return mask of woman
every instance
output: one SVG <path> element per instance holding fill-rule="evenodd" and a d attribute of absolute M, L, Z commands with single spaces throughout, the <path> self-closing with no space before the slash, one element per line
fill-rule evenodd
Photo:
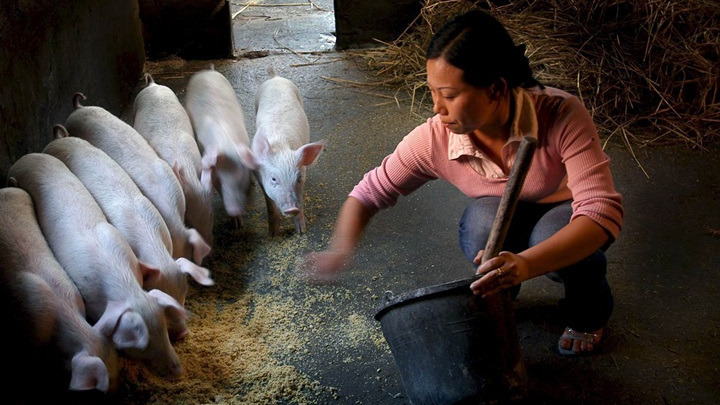
<path fill-rule="evenodd" d="M 533 78 L 523 46 L 516 46 L 503 26 L 489 14 L 476 10 L 453 18 L 434 35 L 427 50 L 427 81 L 432 95 L 435 116 L 409 133 L 379 166 L 367 173 L 352 191 L 340 211 L 328 250 L 309 254 L 305 260 L 307 276 L 318 281 L 327 280 L 348 264 L 364 229 L 379 210 L 393 206 L 400 195 L 407 195 L 429 180 L 444 179 L 475 200 L 466 207 L 459 225 L 460 246 L 468 259 L 478 266 L 521 139 L 526 135 L 536 137 L 538 142 L 502 252 L 477 268 L 477 273 L 484 275 L 470 286 L 474 294 L 490 295 L 507 288 L 517 288 L 524 281 L 544 274 L 565 285 L 565 298 L 561 302 L 567 317 L 567 325 L 558 342 L 558 352 L 569 355 L 594 352 L 613 309 L 613 297 L 606 279 L 605 249 L 615 240 L 622 226 L 622 197 L 614 189 L 608 158 L 602 150 L 595 126 L 579 99 L 561 90 L 544 87 Z"/>

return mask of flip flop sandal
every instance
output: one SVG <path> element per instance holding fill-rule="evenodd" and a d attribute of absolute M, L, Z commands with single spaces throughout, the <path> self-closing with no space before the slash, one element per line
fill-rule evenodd
<path fill-rule="evenodd" d="M 601 341 L 602 334 L 577 331 L 569 327 L 566 327 L 562 335 L 558 341 L 557 349 L 560 354 L 570 356 L 586 355 L 596 352 L 597 348 Z M 593 350 L 577 352 L 572 350 L 572 343 L 570 349 L 563 348 L 560 344 L 560 340 L 564 339 L 567 339 L 573 341 L 579 340 L 593 345 Z"/>

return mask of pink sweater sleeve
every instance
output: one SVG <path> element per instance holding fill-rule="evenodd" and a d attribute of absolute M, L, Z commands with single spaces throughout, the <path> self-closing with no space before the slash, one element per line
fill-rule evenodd
<path fill-rule="evenodd" d="M 431 164 L 433 149 L 429 121 L 417 127 L 407 135 L 403 139 L 397 146 L 394 152 L 383 159 L 382 164 L 365 174 L 363 178 L 351 191 L 350 196 L 358 199 L 368 208 L 374 211 L 387 208 L 395 205 L 400 195 L 406 196 L 414 191 L 428 181 L 437 178 Z"/>
<path fill-rule="evenodd" d="M 623 212 L 621 195 L 615 191 L 609 165 L 610 160 L 603 150 L 594 124 L 589 114 L 578 98 L 571 97 L 566 99 L 559 112 L 556 123 L 558 148 L 568 177 L 567 185 L 572 194 L 573 200 L 572 206 L 573 210 L 571 221 L 579 216 L 586 216 L 592 219 L 604 228 L 613 238 L 617 238 L 622 225 Z"/>

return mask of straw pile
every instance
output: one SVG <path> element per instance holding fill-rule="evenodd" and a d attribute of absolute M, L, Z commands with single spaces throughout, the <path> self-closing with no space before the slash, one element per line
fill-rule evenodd
<path fill-rule="evenodd" d="M 421 14 L 393 43 L 383 43 L 381 48 L 352 52 L 384 79 L 373 85 L 392 86 L 411 97 L 413 110 L 428 104 L 430 100 L 426 90 L 424 50 L 432 34 L 453 15 L 478 7 L 486 9 L 505 25 L 517 43 L 525 43 L 530 61 L 537 78 L 545 85 L 562 88 L 580 97 L 593 115 L 600 131 L 608 139 L 618 134 L 627 145 L 667 144 L 684 143 L 691 147 L 701 149 L 720 138 L 720 2 L 712 0 L 689 0 L 681 2 L 651 0 L 644 2 L 617 0 L 535 1 L 531 0 L 498 2 L 459 0 L 425 0 Z"/>

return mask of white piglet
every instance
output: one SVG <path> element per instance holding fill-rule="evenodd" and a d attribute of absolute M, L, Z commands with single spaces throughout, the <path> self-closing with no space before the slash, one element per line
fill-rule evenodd
<path fill-rule="evenodd" d="M 150 371 L 162 377 L 173 378 L 182 374 L 182 367 L 168 337 L 167 318 L 186 318 L 186 312 L 176 300 L 160 290 L 143 291 L 140 284 L 144 270 L 120 232 L 108 222 L 101 209 L 80 180 L 59 160 L 52 155 L 41 153 L 29 153 L 17 160 L 8 172 L 9 182 L 27 191 L 34 201 L 38 224 L 56 259 L 65 270 L 79 290 L 85 302 L 86 316 L 92 326 L 113 342 L 115 348 L 127 357 L 140 360 Z"/>
<path fill-rule="evenodd" d="M 304 111 L 301 96 L 297 87 L 292 81 L 277 75 L 270 69 L 271 78 L 262 83 L 257 93 L 255 105 L 256 113 L 256 131 L 252 143 L 252 149 L 258 166 L 257 175 L 265 195 L 268 217 L 270 236 L 279 235 L 281 216 L 292 217 L 296 232 L 304 233 L 306 229 L 305 218 L 303 210 L 303 190 L 306 177 L 306 167 L 314 162 L 323 149 L 323 141 L 310 143 L 308 120 Z"/>
<path fill-rule="evenodd" d="M 194 73 L 188 81 L 185 106 L 192 123 L 197 140 L 202 152 L 202 168 L 201 181 L 207 189 L 215 188 L 221 196 L 227 214 L 241 221 L 248 197 L 252 173 L 256 166 L 250 147 L 250 142 L 245 125 L 243 111 L 233 88 L 226 78 L 220 73 L 211 68 Z"/>
<path fill-rule="evenodd" d="M 146 87 L 139 92 L 134 101 L 134 121 L 133 126 L 148 142 L 161 158 L 170 165 L 180 182 L 186 201 L 185 221 L 188 226 L 198 230 L 208 244 L 213 245 L 213 190 L 202 186 L 200 181 L 201 171 L 201 156 L 189 117 L 173 90 L 166 86 L 155 83 L 151 75 L 145 73 Z"/>
<path fill-rule="evenodd" d="M 41 339 L 52 343 L 52 350 L 58 353 L 70 375 L 69 390 L 80 391 L 96 389 L 103 392 L 115 391 L 119 369 L 117 353 L 109 340 L 85 320 L 85 307 L 81 294 L 55 257 L 48 245 L 37 221 L 31 196 L 23 189 L 12 187 L 0 188 L 0 270 L 6 273 L 7 279 L 15 281 L 22 291 L 23 306 L 31 309 L 29 322 L 35 320 L 38 325 L 33 328 L 36 334 L 45 335 L 44 328 L 50 326 L 49 339 Z"/>
<path fill-rule="evenodd" d="M 142 287 L 146 290 L 158 289 L 165 292 L 184 305 L 188 289 L 186 275 L 190 276 L 201 285 L 214 285 L 207 269 L 199 266 L 184 257 L 173 260 L 170 234 L 161 215 L 152 203 L 147 199 L 125 171 L 103 151 L 81 138 L 67 136 L 64 126 L 55 125 L 55 139 L 44 148 L 43 152 L 54 156 L 63 162 L 78 178 L 85 186 L 101 208 L 108 221 L 120 231 L 146 270 L 143 275 Z M 170 324 L 169 329 L 171 339 L 179 339 L 187 335 L 187 328 L 185 324 L 177 325 Z"/>
<path fill-rule="evenodd" d="M 76 93 L 73 102 L 75 109 L 68 117 L 64 125 L 70 135 L 83 138 L 106 153 L 125 170 L 145 196 L 153 203 L 164 219 L 172 238 L 173 258 L 183 257 L 191 259 L 199 266 L 212 249 L 196 229 L 187 227 L 184 222 L 186 206 L 181 186 L 171 167 L 161 159 L 148 143 L 134 128 L 103 108 L 92 106 L 82 106 L 79 99 L 86 99 L 82 93 Z"/>

